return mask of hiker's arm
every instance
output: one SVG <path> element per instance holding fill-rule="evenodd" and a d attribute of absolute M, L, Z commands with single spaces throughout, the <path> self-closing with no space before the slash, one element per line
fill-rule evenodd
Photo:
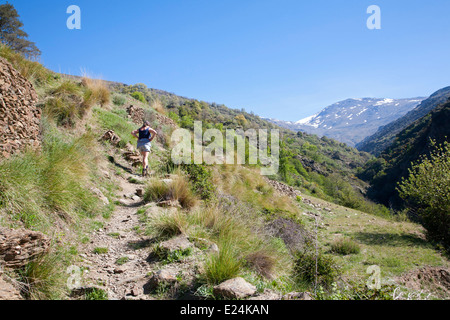
<path fill-rule="evenodd" d="M 151 134 L 151 138 L 150 141 L 153 141 L 157 135 L 157 133 L 154 129 L 150 129 Z"/>
<path fill-rule="evenodd" d="M 135 138 L 139 139 L 138 135 L 137 137 L 138 130 L 136 130 L 131 133 Z"/>

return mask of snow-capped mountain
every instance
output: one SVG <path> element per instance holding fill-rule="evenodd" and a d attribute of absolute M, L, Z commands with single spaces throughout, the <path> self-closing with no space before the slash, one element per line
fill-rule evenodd
<path fill-rule="evenodd" d="M 354 146 L 365 138 L 375 133 L 379 127 L 383 126 L 403 116 L 421 103 L 426 98 L 400 99 L 391 99 L 364 98 L 360 99 L 348 99 L 334 104 L 326 108 L 319 113 L 296 122 L 288 122 L 271 119 L 272 122 L 278 125 L 292 130 L 301 131 L 322 136 L 326 136 L 347 144 L 351 146 Z"/>

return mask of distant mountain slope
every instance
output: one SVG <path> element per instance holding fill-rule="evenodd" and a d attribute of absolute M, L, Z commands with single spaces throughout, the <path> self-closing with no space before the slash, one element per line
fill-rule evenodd
<path fill-rule="evenodd" d="M 359 150 L 371 153 L 375 155 L 379 155 L 384 150 L 392 143 L 396 135 L 414 122 L 427 114 L 439 105 L 446 102 L 446 101 L 450 96 L 450 87 L 446 87 L 436 92 L 411 111 L 404 116 L 388 124 L 381 128 L 374 134 L 356 145 Z"/>
<path fill-rule="evenodd" d="M 413 109 L 424 100 L 424 98 L 404 99 L 386 99 L 364 98 L 362 99 L 349 99 L 333 104 L 317 114 L 301 120 L 297 122 L 285 122 L 271 119 L 271 121 L 278 125 L 292 130 L 303 131 L 312 134 L 316 134 L 320 136 L 325 136 L 345 143 L 351 146 L 354 146 L 365 138 L 375 133 L 379 127 L 383 126 L 401 117 Z"/>
<path fill-rule="evenodd" d="M 428 155 L 431 150 L 430 138 L 434 140 L 439 144 L 445 141 L 449 141 L 450 135 L 450 99 L 447 103 L 442 104 L 420 119 L 416 121 L 397 135 L 393 140 L 392 145 L 382 152 L 379 159 L 368 163 L 360 177 L 369 181 L 371 185 L 368 191 L 368 196 L 373 199 L 386 205 L 397 207 L 402 203 L 396 190 L 397 184 L 403 177 L 408 177 L 408 170 L 411 166 L 411 163 L 417 161 L 421 155 Z"/>

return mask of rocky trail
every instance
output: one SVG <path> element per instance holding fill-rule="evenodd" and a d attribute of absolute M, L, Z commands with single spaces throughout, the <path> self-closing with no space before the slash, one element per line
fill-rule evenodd
<path fill-rule="evenodd" d="M 124 178 L 118 177 L 120 184 L 121 190 L 117 195 L 122 206 L 117 206 L 115 211 L 109 220 L 103 227 L 93 232 L 90 239 L 90 243 L 84 248 L 84 252 L 80 255 L 84 260 L 84 265 L 88 271 L 85 275 L 86 279 L 90 283 L 107 289 L 109 299 L 122 299 L 128 297 L 144 297 L 143 290 L 146 280 L 147 274 L 151 273 L 152 269 L 150 265 L 147 261 L 148 257 L 148 250 L 145 250 L 147 240 L 136 233 L 135 228 L 139 226 L 139 218 L 137 214 L 138 207 L 142 204 L 140 198 L 136 196 L 130 199 L 130 195 L 134 195 L 136 191 L 136 185 L 129 182 Z"/>

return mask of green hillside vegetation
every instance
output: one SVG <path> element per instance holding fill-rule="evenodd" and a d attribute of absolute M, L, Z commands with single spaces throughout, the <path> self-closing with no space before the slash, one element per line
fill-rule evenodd
<path fill-rule="evenodd" d="M 281 148 L 280 171 L 278 175 L 271 178 L 296 187 L 303 192 L 349 207 L 380 215 L 389 215 L 389 211 L 385 208 L 369 201 L 363 197 L 367 184 L 356 177 L 357 170 L 374 157 L 364 152 L 360 152 L 355 149 L 327 137 L 319 137 L 300 132 L 297 133 L 277 126 L 252 113 L 241 110 L 227 108 L 226 106 L 177 96 L 163 91 L 151 89 L 142 84 L 129 86 L 112 82 L 111 87 L 123 94 L 132 94 L 137 91 L 142 93 L 151 106 L 165 113 L 183 128 L 193 130 L 195 121 L 202 121 L 204 130 L 213 128 L 218 129 L 225 133 L 226 129 L 235 129 L 239 128 L 245 131 L 251 129 L 279 129 L 282 141 Z"/>
<path fill-rule="evenodd" d="M 374 200 L 382 203 L 387 206 L 392 206 L 398 209 L 404 208 L 403 200 L 399 196 L 396 187 L 403 177 L 407 179 L 412 162 L 417 162 L 422 155 L 426 156 L 430 154 L 433 148 L 433 141 L 437 144 L 441 144 L 448 140 L 450 133 L 448 125 L 450 118 L 450 103 L 446 103 L 437 107 L 431 112 L 398 134 L 391 147 L 387 148 L 376 160 L 369 161 L 359 175 L 362 178 L 370 182 L 370 187 L 368 191 L 368 196 Z"/>
<path fill-rule="evenodd" d="M 193 120 L 202 120 L 205 128 L 277 128 L 255 115 L 223 106 L 179 97 L 140 85 L 128 87 L 96 80 L 61 76 L 2 47 L 0 53 L 34 84 L 39 96 L 39 106 L 43 111 L 43 147 L 41 152 L 30 151 L 0 161 L 0 225 L 10 227 L 22 227 L 43 232 L 54 240 L 49 253 L 10 276 L 23 285 L 25 297 L 31 299 L 69 299 L 71 293 L 67 286 L 67 267 L 81 262 L 80 251 L 82 246 L 90 242 L 93 231 L 103 230 L 103 226 L 124 206 L 116 199 L 120 188 L 114 181 L 122 181 L 141 170 L 127 165 L 121 155 L 128 142 L 136 143 L 129 133 L 137 127 L 128 117 L 126 109 L 130 104 L 141 106 L 161 136 L 155 142 L 149 165 L 154 172 L 150 180 L 134 181 L 144 192 L 143 203 L 135 207 L 125 207 L 139 215 L 139 224 L 129 231 L 137 233 L 147 241 L 134 244 L 155 259 L 155 268 L 192 258 L 198 246 L 206 257 L 193 282 L 189 285 L 183 282 L 183 275 L 177 276 L 181 289 L 192 292 L 201 299 L 215 299 L 212 286 L 239 275 L 256 286 L 259 293 L 269 288 L 283 294 L 295 291 L 309 291 L 316 299 L 392 299 L 396 277 L 419 266 L 448 266 L 448 261 L 424 239 L 422 226 L 414 223 L 394 220 L 386 209 L 367 201 L 361 194 L 366 185 L 354 175 L 372 157 L 330 139 L 282 130 L 281 171 L 272 178 L 296 186 L 305 194 L 295 199 L 279 193 L 259 174 L 259 166 L 219 165 L 189 165 L 175 166 L 170 160 L 170 128 L 157 123 L 155 115 L 159 113 L 168 115 L 182 127 L 192 129 Z M 183 234 L 196 243 L 196 249 L 181 251 L 167 255 L 161 248 L 161 242 Z M 375 264 L 382 268 L 382 290 L 371 290 L 366 287 L 367 267 Z M 179 201 L 180 207 L 157 216 L 147 214 L 157 201 Z M 116 146 L 99 139 L 108 130 L 113 130 L 123 141 Z M 161 287 L 150 293 L 155 298 L 179 298 L 178 294 Z M 96 288 L 84 299 L 107 299 L 104 292 Z M 101 189 L 110 204 L 101 203 L 92 188 Z M 107 255 L 111 249 L 99 245 L 93 252 L 98 255 Z M 219 253 L 206 251 L 209 243 L 216 243 Z M 145 100 L 140 101 L 131 96 L 135 92 L 141 92 Z M 312 268 L 317 259 L 319 273 Z M 127 263 L 123 256 L 117 264 Z M 160 183 L 171 176 L 171 182 Z"/>

